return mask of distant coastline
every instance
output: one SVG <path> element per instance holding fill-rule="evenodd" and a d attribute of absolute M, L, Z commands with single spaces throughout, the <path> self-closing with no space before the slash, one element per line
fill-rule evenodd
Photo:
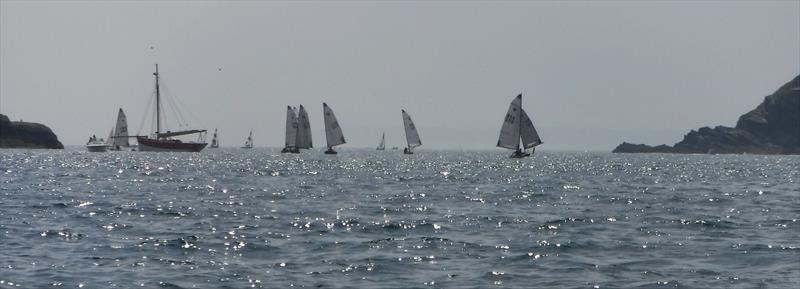
<path fill-rule="evenodd" d="M 64 147 L 50 128 L 42 124 L 36 123 L 17 121 L 12 122 L 6 115 L 0 114 L 0 148 L 17 148 L 40 149 L 63 149 Z"/>
<path fill-rule="evenodd" d="M 624 142 L 614 149 L 612 153 L 679 153 L 714 154 L 800 154 L 800 75 L 779 88 L 776 92 L 766 97 L 763 102 L 754 109 L 740 117 L 735 127 L 718 126 L 713 128 L 704 127 L 691 131 L 685 135 L 683 140 L 672 146 L 664 145 L 653 146 Z"/>

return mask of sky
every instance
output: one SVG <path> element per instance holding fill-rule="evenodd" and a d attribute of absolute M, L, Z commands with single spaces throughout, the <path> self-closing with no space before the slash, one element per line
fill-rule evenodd
<path fill-rule="evenodd" d="M 158 62 L 165 96 L 175 101 L 188 126 L 178 126 L 174 116 L 169 121 L 172 130 L 184 128 L 218 129 L 222 146 L 240 146 L 252 129 L 256 146 L 283 146 L 286 105 L 304 105 L 309 112 L 315 147 L 325 147 L 321 104 L 326 101 L 334 111 L 351 148 L 374 147 L 385 130 L 388 146 L 404 146 L 401 109 L 407 109 L 419 130 L 424 149 L 494 149 L 509 102 L 522 92 L 523 106 L 533 120 L 547 150 L 610 150 L 622 141 L 656 144 L 678 142 L 690 129 L 720 125 L 733 126 L 740 115 L 754 108 L 768 95 L 800 73 L 800 1 L 218 1 L 0 1 L 0 112 L 14 119 L 48 124 L 66 145 L 83 145 L 92 133 L 105 138 L 114 123 L 119 107 L 126 111 L 130 133 L 147 134 L 153 131 L 146 113 L 154 91 L 153 67 Z"/>

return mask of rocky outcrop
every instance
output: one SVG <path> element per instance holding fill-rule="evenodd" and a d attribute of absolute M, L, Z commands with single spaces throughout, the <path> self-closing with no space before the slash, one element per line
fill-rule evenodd
<path fill-rule="evenodd" d="M 51 129 L 44 125 L 38 123 L 22 122 L 11 122 L 7 116 L 0 114 L 0 148 L 35 148 L 58 149 L 63 149 L 63 146 Z"/>
<path fill-rule="evenodd" d="M 623 143 L 613 150 L 614 153 L 703 153 L 736 154 L 746 153 L 753 154 L 800 154 L 800 76 L 797 76 L 770 95 L 756 108 L 740 117 L 735 128 L 720 126 L 712 128 L 706 127 L 690 131 L 683 140 L 672 146 L 663 145 L 652 147 L 653 146 Z"/>

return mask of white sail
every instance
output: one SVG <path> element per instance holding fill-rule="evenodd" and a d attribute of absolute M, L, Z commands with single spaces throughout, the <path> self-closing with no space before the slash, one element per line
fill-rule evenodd
<path fill-rule="evenodd" d="M 402 110 L 402 114 L 404 123 L 405 133 L 409 149 L 410 148 L 417 147 L 422 145 L 418 132 L 411 118 L 408 113 L 404 110 Z"/>
<path fill-rule="evenodd" d="M 515 150 L 519 148 L 520 135 L 521 105 L 522 94 L 520 94 L 512 101 L 506 114 L 497 144 L 498 147 L 501 147 Z"/>
<path fill-rule="evenodd" d="M 252 131 L 250 131 L 249 136 L 247 138 L 243 147 L 248 148 L 252 148 L 253 146 Z"/>
<path fill-rule="evenodd" d="M 521 111 L 521 126 L 520 131 L 522 142 L 524 149 L 532 148 L 538 145 L 543 144 L 536 130 L 532 123 L 532 121 L 527 114 L 523 108 Z"/>
<path fill-rule="evenodd" d="M 301 104 L 298 113 L 298 123 L 296 147 L 300 149 L 309 149 L 313 147 L 311 134 L 310 123 L 307 112 Z"/>
<path fill-rule="evenodd" d="M 286 129 L 286 135 L 285 144 L 286 148 L 291 148 L 295 147 L 297 138 L 297 132 L 298 126 L 297 119 L 297 115 L 295 111 L 291 106 L 287 106 Z"/>
<path fill-rule="evenodd" d="M 217 129 L 215 129 L 210 146 L 212 148 L 218 148 L 219 146 L 218 138 L 217 133 Z"/>
<path fill-rule="evenodd" d="M 128 136 L 127 119 L 124 111 L 120 108 L 119 110 L 116 124 L 113 144 L 115 146 L 126 147 L 130 146 Z"/>
<path fill-rule="evenodd" d="M 114 145 L 113 144 L 114 140 L 112 137 L 114 136 L 114 128 L 112 127 L 108 137 L 106 140 L 106 144 L 110 146 Z"/>
<path fill-rule="evenodd" d="M 377 150 L 384 150 L 385 148 L 385 131 L 382 135 L 380 142 L 377 148 Z"/>
<path fill-rule="evenodd" d="M 346 143 L 344 136 L 336 118 L 331 108 L 325 103 L 323 103 L 323 108 L 325 128 L 327 144 L 328 148 Z"/>

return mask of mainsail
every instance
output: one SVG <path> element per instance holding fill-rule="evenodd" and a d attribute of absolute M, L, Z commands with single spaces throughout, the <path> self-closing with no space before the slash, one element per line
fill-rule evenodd
<path fill-rule="evenodd" d="M 522 95 L 520 94 L 512 101 L 506 114 L 497 144 L 498 147 L 517 150 L 519 147 L 520 136 L 521 102 Z"/>
<path fill-rule="evenodd" d="M 244 144 L 243 148 L 251 148 L 253 147 L 252 130 L 251 130 Z"/>
<path fill-rule="evenodd" d="M 385 133 L 386 132 L 382 133 L 382 136 L 378 146 L 376 149 L 379 150 L 385 150 Z"/>
<path fill-rule="evenodd" d="M 106 140 L 106 144 L 109 146 L 112 146 L 114 142 L 113 135 L 114 137 L 114 127 L 112 127 L 108 137 Z"/>
<path fill-rule="evenodd" d="M 405 110 L 401 110 L 403 118 L 406 138 L 407 139 L 408 147 L 411 148 L 417 147 L 422 145 L 419 135 L 415 126 L 410 116 Z"/>
<path fill-rule="evenodd" d="M 219 146 L 218 138 L 217 133 L 217 129 L 215 129 L 210 146 L 210 148 L 218 148 Z"/>
<path fill-rule="evenodd" d="M 325 128 L 327 144 L 328 148 L 346 143 L 345 139 L 335 116 L 331 108 L 325 103 L 323 103 L 323 108 Z"/>
<path fill-rule="evenodd" d="M 532 120 L 528 116 L 523 108 L 521 111 L 521 126 L 520 131 L 522 142 L 524 149 L 532 148 L 538 145 L 543 144 L 536 130 L 532 123 Z"/>
<path fill-rule="evenodd" d="M 286 128 L 285 143 L 285 148 L 292 148 L 296 146 L 297 140 L 297 131 L 298 127 L 297 118 L 297 114 L 295 110 L 291 106 L 287 106 Z"/>
<path fill-rule="evenodd" d="M 313 147 L 311 134 L 310 123 L 307 112 L 301 104 L 298 113 L 298 126 L 296 138 L 296 148 L 301 149 L 309 149 Z"/>
<path fill-rule="evenodd" d="M 130 146 L 128 136 L 127 119 L 124 112 L 120 107 L 118 114 L 116 125 L 114 130 L 115 132 L 113 138 L 113 146 L 126 147 Z"/>

